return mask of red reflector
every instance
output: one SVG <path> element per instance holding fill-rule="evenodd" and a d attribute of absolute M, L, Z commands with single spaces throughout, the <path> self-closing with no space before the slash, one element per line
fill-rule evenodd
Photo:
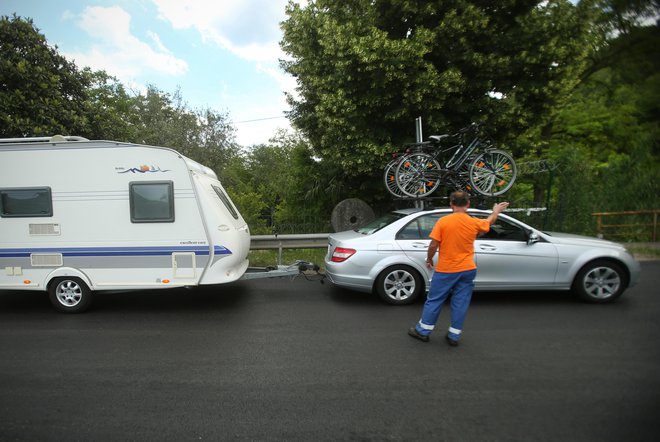
<path fill-rule="evenodd" d="M 334 251 L 331 260 L 333 262 L 342 262 L 346 260 L 356 253 L 356 250 L 347 248 L 337 247 Z"/>

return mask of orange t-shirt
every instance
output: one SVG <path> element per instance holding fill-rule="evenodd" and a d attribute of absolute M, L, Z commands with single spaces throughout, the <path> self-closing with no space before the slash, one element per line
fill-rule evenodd
<path fill-rule="evenodd" d="M 438 220 L 429 236 L 433 239 L 439 242 L 439 258 L 435 270 L 444 273 L 453 273 L 476 269 L 477 267 L 473 260 L 474 250 L 474 242 L 478 234 L 482 232 L 488 232 L 490 228 L 490 224 L 487 220 L 472 217 L 466 213 L 461 212 L 459 213 L 453 213 Z"/>

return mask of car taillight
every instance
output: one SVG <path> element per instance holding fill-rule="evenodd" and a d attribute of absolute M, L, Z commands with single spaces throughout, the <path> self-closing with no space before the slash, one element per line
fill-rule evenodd
<path fill-rule="evenodd" d="M 356 250 L 347 248 L 337 247 L 334 251 L 331 260 L 333 262 L 342 262 L 346 260 L 356 253 Z"/>

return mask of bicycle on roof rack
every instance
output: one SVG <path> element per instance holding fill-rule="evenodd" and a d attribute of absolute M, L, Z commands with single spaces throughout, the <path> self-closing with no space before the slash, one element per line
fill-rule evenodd
<path fill-rule="evenodd" d="M 476 122 L 468 126 L 451 135 L 447 134 L 430 136 L 429 141 L 410 144 L 404 153 L 398 154 L 385 166 L 384 177 L 386 187 L 394 196 L 419 198 L 428 196 L 443 183 L 453 189 L 463 189 L 472 194 L 487 196 L 501 195 L 510 189 L 516 178 L 516 166 L 511 154 L 495 148 Z"/>

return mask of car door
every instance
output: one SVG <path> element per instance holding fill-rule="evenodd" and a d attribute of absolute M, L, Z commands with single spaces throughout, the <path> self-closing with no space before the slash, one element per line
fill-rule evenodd
<path fill-rule="evenodd" d="M 526 288 L 530 289 L 554 286 L 558 264 L 558 255 L 555 245 L 542 240 L 534 243 L 528 243 L 528 230 L 520 224 L 515 223 L 500 216 L 492 226 L 489 232 L 477 238 L 475 242 L 475 259 L 478 267 L 477 276 L 475 282 L 477 288 L 485 289 Z"/>
<path fill-rule="evenodd" d="M 401 229 L 397 234 L 395 238 L 399 246 L 410 259 L 415 261 L 420 267 L 425 269 L 426 273 L 425 278 L 430 281 L 433 272 L 427 268 L 425 262 L 430 241 L 429 236 L 436 222 L 442 217 L 449 213 L 441 212 L 422 215 L 414 219 Z"/>

